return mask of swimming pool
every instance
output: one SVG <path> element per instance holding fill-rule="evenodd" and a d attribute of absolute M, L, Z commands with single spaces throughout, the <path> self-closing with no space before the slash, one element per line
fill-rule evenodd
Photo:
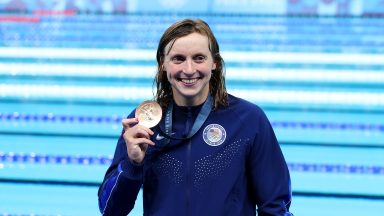
<path fill-rule="evenodd" d="M 138 15 L 80 15 L 64 17 L 42 16 L 38 23 L 19 22 L 1 23 L 0 76 L 0 215 L 98 215 L 97 198 L 97 189 L 111 160 L 116 142 L 121 130 L 120 122 L 139 102 L 152 98 L 152 79 L 155 69 L 155 52 L 157 41 L 165 27 L 183 16 L 142 14 Z M 291 171 L 294 198 L 291 209 L 296 215 L 379 215 L 384 207 L 384 165 L 384 39 L 378 36 L 384 33 L 382 19 L 282 17 L 242 16 L 217 16 L 201 16 L 208 21 L 217 35 L 227 67 L 227 88 L 230 93 L 246 98 L 262 107 L 271 121 Z M 142 204 L 139 198 L 132 215 L 142 215 Z"/>

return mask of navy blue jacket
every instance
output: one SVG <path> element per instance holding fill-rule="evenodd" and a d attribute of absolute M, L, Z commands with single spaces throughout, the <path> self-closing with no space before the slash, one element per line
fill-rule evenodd
<path fill-rule="evenodd" d="M 157 146 L 148 148 L 143 164 L 137 165 L 130 162 L 127 156 L 127 150 L 124 140 L 121 135 L 117 144 L 113 161 L 106 173 L 104 180 L 99 189 L 99 207 L 102 215 L 126 215 L 133 209 L 139 190 L 143 187 L 143 195 L 144 215 L 175 216 L 185 215 L 214 216 L 241 216 L 256 215 L 256 210 L 259 216 L 270 215 L 290 215 L 289 210 L 291 198 L 290 178 L 287 166 L 271 125 L 263 111 L 257 106 L 245 100 L 229 95 L 229 107 L 220 107 L 210 112 L 209 116 L 197 133 L 189 139 L 180 140 L 172 139 L 168 145 L 160 129 L 164 127 L 164 119 L 153 129 L 154 133 L 152 139 Z M 172 132 L 175 137 L 181 137 L 186 135 L 190 129 L 199 111 L 201 106 L 189 108 L 175 106 L 173 114 L 173 123 Z M 133 117 L 134 111 L 127 117 Z"/>

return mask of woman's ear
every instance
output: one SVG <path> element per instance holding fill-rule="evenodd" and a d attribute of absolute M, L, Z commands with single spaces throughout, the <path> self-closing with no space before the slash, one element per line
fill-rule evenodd
<path fill-rule="evenodd" d="M 216 68 L 216 63 L 213 63 L 212 67 L 212 71 L 214 71 Z"/>

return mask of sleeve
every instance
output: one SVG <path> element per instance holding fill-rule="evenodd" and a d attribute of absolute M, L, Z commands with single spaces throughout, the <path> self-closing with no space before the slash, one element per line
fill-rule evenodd
<path fill-rule="evenodd" d="M 138 194 L 143 182 L 143 165 L 138 165 L 134 164 L 128 159 L 126 146 L 122 134 L 121 134 L 116 147 L 113 160 L 105 175 L 104 179 L 98 190 L 98 201 L 100 212 L 104 215 L 127 215 L 133 208 Z"/>
<path fill-rule="evenodd" d="M 250 151 L 249 163 L 251 175 L 251 179 L 253 190 L 257 206 L 258 215 L 261 216 L 277 215 L 282 216 L 290 216 L 294 215 L 289 212 L 292 197 L 290 175 L 287 165 L 272 127 L 264 112 L 261 111 L 261 114 L 258 119 L 258 131 Z"/>

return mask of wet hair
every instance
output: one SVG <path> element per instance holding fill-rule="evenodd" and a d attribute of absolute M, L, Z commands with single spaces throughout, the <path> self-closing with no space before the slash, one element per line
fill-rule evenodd
<path fill-rule="evenodd" d="M 209 82 L 209 90 L 213 100 L 213 109 L 215 109 L 219 106 L 226 106 L 228 103 L 228 96 L 225 84 L 225 72 L 224 61 L 220 55 L 218 42 L 209 26 L 205 21 L 198 19 L 194 20 L 190 19 L 185 19 L 171 25 L 163 34 L 159 42 L 156 55 L 157 63 L 157 73 L 154 82 L 157 89 L 155 97 L 157 102 L 158 102 L 164 111 L 172 100 L 172 89 L 167 77 L 166 71 L 164 69 L 163 65 L 166 53 L 165 54 L 165 49 L 169 43 L 169 49 L 170 51 L 175 41 L 180 38 L 193 33 L 198 33 L 207 37 L 209 42 L 209 47 L 213 60 L 216 64 L 216 68 L 212 72 L 211 78 Z"/>

